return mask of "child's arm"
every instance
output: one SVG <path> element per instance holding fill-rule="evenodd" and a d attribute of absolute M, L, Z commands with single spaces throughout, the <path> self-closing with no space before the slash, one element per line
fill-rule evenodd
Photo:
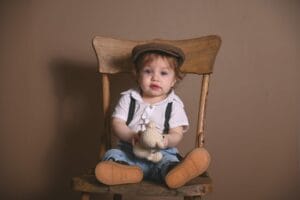
<path fill-rule="evenodd" d="M 169 134 L 164 134 L 165 138 L 164 136 L 164 143 L 165 147 L 174 147 L 178 145 L 181 140 L 183 136 L 183 128 L 182 126 L 178 126 L 180 127 L 171 128 L 168 133 Z"/>
<path fill-rule="evenodd" d="M 112 129 L 113 131 L 120 140 L 125 141 L 131 143 L 133 138 L 137 135 L 134 131 L 133 131 L 127 126 L 125 121 L 121 119 L 113 117 L 112 120 Z"/>

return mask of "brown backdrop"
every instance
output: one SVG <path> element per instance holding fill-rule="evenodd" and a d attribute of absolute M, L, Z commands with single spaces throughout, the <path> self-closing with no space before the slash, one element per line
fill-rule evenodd
<path fill-rule="evenodd" d="M 194 0 L 184 1 L 176 0 L 152 1 L 134 0 L 130 1 L 112 0 L 77 1 L 63 0 L 59 1 L 18 1 L 7 3 L 0 1 L 0 135 L 0 163 L 1 196 L 10 199 L 78 199 L 80 194 L 70 191 L 70 178 L 97 164 L 99 133 L 103 128 L 101 124 L 100 87 L 96 58 L 91 45 L 91 39 L 96 35 L 117 37 L 127 39 L 150 39 L 155 38 L 182 39 L 214 34 L 220 35 L 224 41 L 216 61 L 215 70 L 210 87 L 207 115 L 207 147 L 213 157 L 210 172 L 214 179 L 214 192 L 206 198 L 212 200 L 220 199 L 241 200 L 266 200 L 299 199 L 299 191 L 300 169 L 299 165 L 300 99 L 299 59 L 300 45 L 299 38 L 300 2 L 281 0 L 270 1 L 206 0 L 200 1 Z M 187 76 L 177 89 L 177 93 L 184 99 L 191 123 L 190 132 L 179 147 L 185 152 L 190 151 L 194 131 L 198 98 L 198 93 L 188 89 L 199 83 L 197 76 Z M 121 89 L 120 83 L 116 80 L 114 86 L 114 98 Z"/>

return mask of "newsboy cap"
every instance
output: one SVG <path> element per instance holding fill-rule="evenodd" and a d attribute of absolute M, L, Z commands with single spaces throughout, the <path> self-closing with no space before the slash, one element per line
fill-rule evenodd
<path fill-rule="evenodd" d="M 135 63 L 141 54 L 148 52 L 152 52 L 163 53 L 173 57 L 177 58 L 178 62 L 178 66 L 180 67 L 183 63 L 185 59 L 185 56 L 183 51 L 179 48 L 175 46 L 169 44 L 163 43 L 147 43 L 139 45 L 138 45 L 133 48 L 132 53 L 132 59 L 134 63 Z"/>

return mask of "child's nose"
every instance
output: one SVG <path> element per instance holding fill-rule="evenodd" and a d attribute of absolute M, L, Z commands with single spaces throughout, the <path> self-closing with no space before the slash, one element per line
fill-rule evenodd
<path fill-rule="evenodd" d="M 159 74 L 157 73 L 153 73 L 152 78 L 152 80 L 158 80 L 159 78 Z"/>

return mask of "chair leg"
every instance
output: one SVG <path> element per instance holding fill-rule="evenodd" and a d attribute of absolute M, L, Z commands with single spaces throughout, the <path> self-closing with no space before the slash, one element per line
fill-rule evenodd
<path fill-rule="evenodd" d="M 185 195 L 184 200 L 201 200 L 201 196 L 186 196 Z"/>
<path fill-rule="evenodd" d="M 83 192 L 81 195 L 81 200 L 90 200 L 90 194 L 88 193 Z"/>
<path fill-rule="evenodd" d="M 113 196 L 113 200 L 122 200 L 122 195 L 120 194 L 114 194 Z"/>

